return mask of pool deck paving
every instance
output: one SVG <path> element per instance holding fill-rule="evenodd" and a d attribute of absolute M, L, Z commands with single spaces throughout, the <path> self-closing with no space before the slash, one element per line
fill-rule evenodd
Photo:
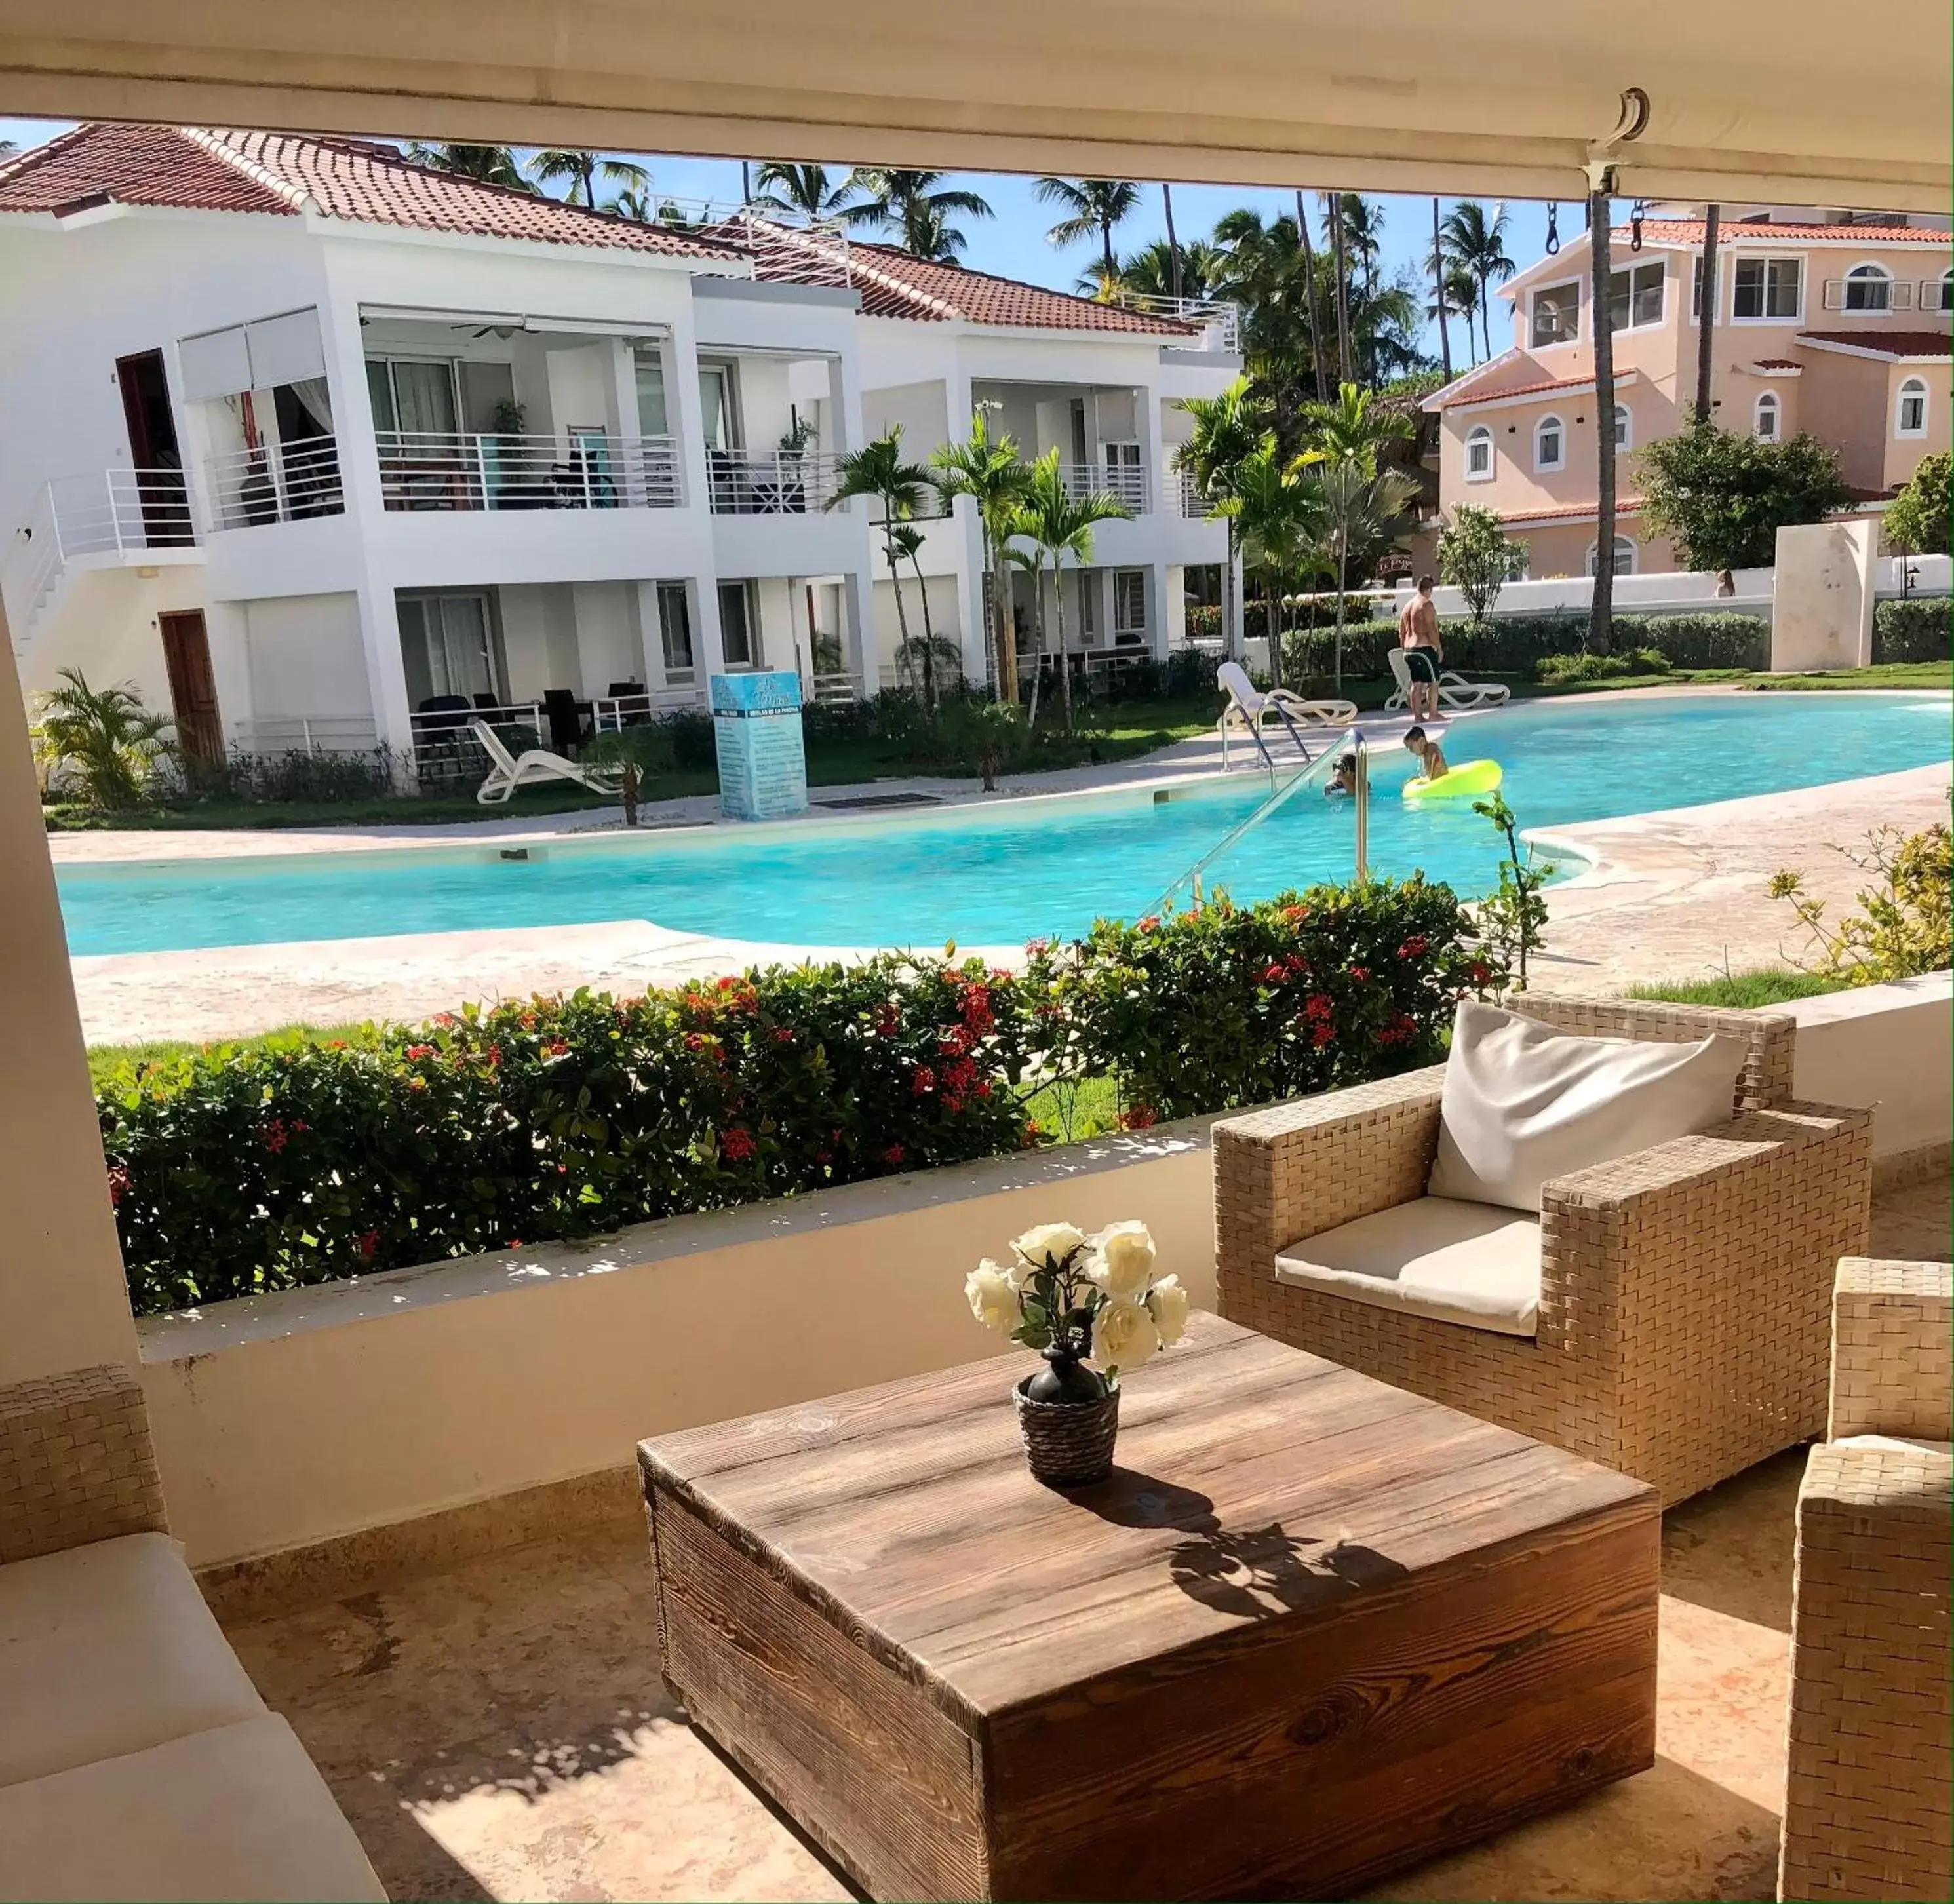
<path fill-rule="evenodd" d="M 1591 860 L 1588 871 L 1550 890 L 1547 944 L 1533 975 L 1541 988 L 1616 993 L 1635 981 L 1698 978 L 1804 956 L 1803 938 L 1785 903 L 1768 897 L 1771 875 L 1794 867 L 1834 913 L 1849 907 L 1867 875 L 1827 843 L 1855 847 L 1883 825 L 1912 831 L 1947 817 L 1950 768 L 1936 765 L 1824 786 L 1545 830 L 1541 840 Z M 733 940 L 629 919 L 599 924 L 514 928 L 74 958 L 72 963 L 88 1041 L 97 1044 L 239 1036 L 296 1022 L 324 1025 L 374 1017 L 415 1021 L 457 1005 L 589 987 L 624 993 L 773 962 L 860 955 L 862 949 Z M 56 866 L 303 854 L 464 844 L 529 844 L 623 829 L 616 809 L 548 817 L 507 816 L 467 825 L 268 831 L 101 832 L 52 836 Z M 1206 737 L 1183 742 L 1134 762 L 1010 778 L 988 796 L 976 782 L 916 778 L 814 790 L 820 803 L 912 793 L 947 806 L 1004 803 L 1026 796 L 1212 782 L 1221 767 L 1219 743 Z M 715 798 L 704 795 L 647 808 L 639 830 L 721 825 Z M 1009 962 L 1017 947 L 971 947 L 993 962 Z M 1403 727 L 1401 721 L 1365 724 L 1386 743 Z M 812 817 L 831 822 L 847 816 L 818 806 Z"/>

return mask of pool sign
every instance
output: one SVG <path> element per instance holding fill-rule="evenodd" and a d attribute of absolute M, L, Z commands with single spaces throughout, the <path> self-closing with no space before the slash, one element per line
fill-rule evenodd
<path fill-rule="evenodd" d="M 787 817 L 806 812 L 808 806 L 800 675 L 791 671 L 758 671 L 711 677 L 711 706 L 714 718 L 722 812 L 729 818 L 754 820 Z"/>

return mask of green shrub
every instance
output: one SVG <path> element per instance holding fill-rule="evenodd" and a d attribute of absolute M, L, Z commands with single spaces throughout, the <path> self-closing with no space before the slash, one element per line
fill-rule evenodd
<path fill-rule="evenodd" d="M 597 736 L 584 751 L 584 759 L 595 765 L 631 764 L 647 779 L 674 772 L 678 765 L 674 736 L 667 723 L 647 721 Z"/>
<path fill-rule="evenodd" d="M 285 1037 L 133 1061 L 102 1080 L 97 1107 L 132 1300 L 140 1315 L 529 1243 L 611 1233 L 626 1224 L 1009 1152 L 1038 1139 L 1025 1103 L 1054 1082 L 1119 1076 L 1133 1126 L 1387 1074 L 1437 1056 L 1457 996 L 1503 976 L 1465 944 L 1465 913 L 1449 889 L 1415 881 L 1318 889 L 1248 909 L 1220 903 L 1130 927 L 1102 924 L 1079 944 L 1036 946 L 1022 976 L 952 960 L 885 955 L 860 964 L 780 967 L 621 1000 L 584 991 L 320 1042 Z"/>
<path fill-rule="evenodd" d="M 1618 648 L 1632 643 L 1659 650 L 1675 668 L 1761 670 L 1769 665 L 1770 628 L 1762 618 L 1731 611 L 1679 614 L 1619 615 L 1613 619 L 1613 646 Z"/>
<path fill-rule="evenodd" d="M 1873 658 L 1874 663 L 1946 661 L 1954 651 L 1954 644 L 1950 644 L 1950 599 L 1947 596 L 1888 599 L 1877 603 L 1874 620 Z"/>
<path fill-rule="evenodd" d="M 1947 554 L 1949 547 L 1950 486 L 1954 486 L 1954 454 L 1945 451 L 1923 458 L 1908 482 L 1888 506 L 1883 519 L 1886 533 L 1895 548 L 1912 554 Z"/>
<path fill-rule="evenodd" d="M 1537 679 L 1550 684 L 1582 683 L 1639 676 L 1663 675 L 1672 672 L 1670 661 L 1658 649 L 1641 648 L 1602 655 L 1585 653 L 1547 656 L 1536 665 Z"/>

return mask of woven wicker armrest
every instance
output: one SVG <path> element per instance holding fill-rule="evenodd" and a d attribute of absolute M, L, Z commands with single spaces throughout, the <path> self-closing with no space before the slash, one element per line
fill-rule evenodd
<path fill-rule="evenodd" d="M 0 1387 L 0 1564 L 128 1534 L 168 1530 L 142 1390 L 134 1372 L 118 1365 L 103 1365 Z"/>
<path fill-rule="evenodd" d="M 1434 1066 L 1351 1088 L 1270 1107 L 1217 1123 L 1213 1128 L 1217 1249 L 1222 1257 L 1266 1273 L 1274 1253 L 1299 1239 L 1423 1195 L 1437 1142 L 1444 1068 Z"/>
<path fill-rule="evenodd" d="M 1849 1257 L 1839 1261 L 1834 1292 L 1829 1439 L 1861 1434 L 1883 1434 L 1945 1441 L 1954 1436 L 1954 1268 L 1946 1263 L 1908 1262 Z"/>

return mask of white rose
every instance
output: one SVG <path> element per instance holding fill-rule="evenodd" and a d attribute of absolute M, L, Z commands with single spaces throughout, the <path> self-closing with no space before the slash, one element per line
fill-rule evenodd
<path fill-rule="evenodd" d="M 1043 1269 L 1052 1264 L 1062 1263 L 1070 1253 L 1082 1247 L 1086 1239 L 1079 1229 L 1068 1223 L 1054 1223 L 1033 1227 L 1013 1241 L 1010 1248 L 1035 1268 Z"/>
<path fill-rule="evenodd" d="M 1110 1300 L 1101 1304 L 1095 1314 L 1093 1326 L 1092 1358 L 1107 1373 L 1136 1366 L 1158 1353 L 1161 1345 L 1154 1319 L 1145 1306 L 1140 1302 Z"/>
<path fill-rule="evenodd" d="M 1007 1336 L 1018 1327 L 1020 1320 L 1017 1293 L 1008 1274 L 996 1263 L 986 1258 L 966 1277 L 966 1294 L 972 1312 L 979 1321 Z"/>
<path fill-rule="evenodd" d="M 1093 1280 L 1111 1296 L 1136 1300 L 1145 1293 L 1152 1277 L 1156 1252 L 1152 1239 L 1144 1224 L 1133 1220 L 1111 1224 L 1092 1239 L 1098 1255 L 1090 1271 Z"/>
<path fill-rule="evenodd" d="M 1178 1342 L 1183 1335 L 1189 1308 L 1189 1293 L 1171 1274 L 1155 1283 L 1146 1299 L 1164 1349 Z"/>

